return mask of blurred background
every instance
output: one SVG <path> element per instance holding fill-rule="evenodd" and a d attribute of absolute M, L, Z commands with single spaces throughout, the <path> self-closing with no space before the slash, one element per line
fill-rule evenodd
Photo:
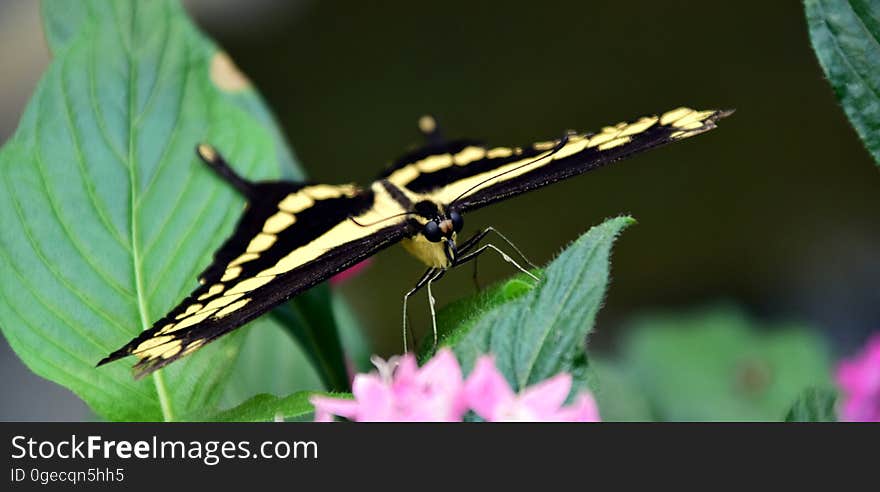
<path fill-rule="evenodd" d="M 260 90 L 277 117 L 306 172 L 317 182 L 369 182 L 387 163 L 420 140 L 414 123 L 422 113 L 434 113 L 451 137 L 479 138 L 495 145 L 519 145 L 560 136 L 567 129 L 587 130 L 680 106 L 737 108 L 736 114 L 710 133 L 466 216 L 466 230 L 492 225 L 501 230 L 538 264 L 545 263 L 568 242 L 609 216 L 632 214 L 640 223 L 624 233 L 614 249 L 611 286 L 592 341 L 597 350 L 613 350 L 622 326 L 641 312 L 686 310 L 724 302 L 767 324 L 780 320 L 808 325 L 829 341 L 833 354 L 850 353 L 880 322 L 880 175 L 834 98 L 811 49 L 801 2 L 591 1 L 417 2 L 257 1 L 184 1 L 199 25 L 225 49 Z M 0 55 L 4 76 L 0 93 L 0 143 L 9 138 L 49 57 L 39 21 L 38 1 L 6 0 L 0 3 Z M 382 355 L 400 351 L 400 298 L 422 272 L 422 267 L 397 247 L 379 255 L 367 271 L 340 288 Z M 0 353 L 0 415 L 9 420 L 88 419 L 88 409 L 67 391 L 30 374 L 3 341 Z M 441 304 L 473 292 L 469 271 L 450 274 L 434 291 Z M 512 273 L 500 259 L 481 261 L 481 279 L 486 283 Z M 410 304 L 415 325 L 427 326 L 424 298 Z"/>

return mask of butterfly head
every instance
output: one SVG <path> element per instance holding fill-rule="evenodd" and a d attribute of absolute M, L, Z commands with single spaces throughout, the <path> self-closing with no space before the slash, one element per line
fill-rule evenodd
<path fill-rule="evenodd" d="M 413 213 L 416 217 L 419 229 L 404 245 L 410 252 L 429 266 L 440 268 L 447 268 L 454 262 L 457 253 L 456 246 L 456 233 L 463 228 L 463 219 L 459 211 L 441 206 L 432 201 L 426 200 L 414 204 Z"/>

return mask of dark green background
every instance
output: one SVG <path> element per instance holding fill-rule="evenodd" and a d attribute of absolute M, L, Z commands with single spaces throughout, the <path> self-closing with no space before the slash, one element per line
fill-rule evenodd
<path fill-rule="evenodd" d="M 426 111 L 436 114 L 451 135 L 483 138 L 495 145 L 520 144 L 557 136 L 569 128 L 585 130 L 682 105 L 734 108 L 738 111 L 716 131 L 466 216 L 468 229 L 491 224 L 502 230 L 536 261 L 544 263 L 567 242 L 606 217 L 628 212 L 640 221 L 615 247 L 612 286 L 597 329 L 601 341 L 630 313 L 658 307 L 671 308 L 724 300 L 737 301 L 761 316 L 811 321 L 829 332 L 845 348 L 856 344 L 866 331 L 880 326 L 880 253 L 880 175 L 837 104 L 810 47 L 800 2 L 587 2 L 320 2 L 310 3 L 287 16 L 279 12 L 250 29 L 232 29 L 206 21 L 201 25 L 226 48 L 264 94 L 311 177 L 322 182 L 369 181 L 387 162 L 418 141 L 414 120 Z M 372 269 L 343 289 L 385 351 L 399 350 L 400 297 L 422 271 L 400 248 L 379 255 Z M 470 272 L 449 274 L 436 292 L 441 304 L 471 291 Z M 507 266 L 493 259 L 483 262 L 486 280 L 510 273 Z M 424 305 L 413 303 L 414 318 L 425 323 Z"/>

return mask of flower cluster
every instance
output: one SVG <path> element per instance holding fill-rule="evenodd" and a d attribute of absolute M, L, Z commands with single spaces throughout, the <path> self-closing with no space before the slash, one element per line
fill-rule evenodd
<path fill-rule="evenodd" d="M 837 382 L 843 392 L 843 402 L 840 410 L 842 420 L 851 421 L 880 421 L 880 334 L 875 334 L 868 342 L 861 353 L 840 363 L 837 370 Z"/>
<path fill-rule="evenodd" d="M 469 409 L 487 421 L 550 421 L 591 422 L 600 421 L 595 402 L 589 393 L 581 393 L 570 406 L 563 406 L 572 386 L 571 374 L 562 373 L 523 390 L 519 395 L 513 391 L 490 355 L 479 358 L 471 374 L 465 379 L 457 360 L 450 349 L 444 349 L 419 369 L 413 355 L 392 358 L 387 361 L 374 359 L 378 372 L 356 375 L 353 382 L 353 399 L 343 399 L 323 396 L 312 396 L 316 421 L 331 421 L 337 416 L 356 421 L 460 421 Z"/>

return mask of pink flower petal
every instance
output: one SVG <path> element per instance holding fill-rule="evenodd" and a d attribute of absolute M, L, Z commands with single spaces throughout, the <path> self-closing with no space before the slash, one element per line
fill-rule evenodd
<path fill-rule="evenodd" d="M 420 369 L 412 354 L 399 358 L 393 357 L 387 361 L 375 358 L 377 372 L 356 375 L 353 382 L 353 400 L 316 396 L 310 399 L 315 407 L 315 421 L 332 421 L 335 415 L 358 421 L 459 421 L 469 408 L 488 421 L 599 421 L 599 416 L 595 402 L 589 393 L 580 394 L 572 405 L 563 407 L 572 385 L 571 374 L 562 373 L 523 390 L 518 396 L 513 392 L 504 376 L 497 368 L 491 355 L 479 357 L 468 379 L 462 382 L 462 372 L 454 353 L 447 348 L 440 351 Z"/>
<path fill-rule="evenodd" d="M 391 420 L 393 413 L 392 389 L 375 374 L 360 374 L 356 376 L 352 387 L 354 396 L 358 404 L 358 411 L 355 417 L 356 421 L 386 421 Z"/>
<path fill-rule="evenodd" d="M 466 411 L 467 403 L 463 392 L 464 388 L 461 369 L 456 358 L 450 349 L 446 348 L 437 353 L 432 359 L 421 368 L 417 377 L 421 403 L 433 409 L 429 413 L 440 421 L 459 421 Z"/>
<path fill-rule="evenodd" d="M 499 409 L 513 401 L 515 396 L 507 381 L 495 365 L 494 360 L 491 356 L 485 355 L 478 359 L 473 370 L 464 384 L 464 394 L 467 405 L 475 412 L 488 421 L 494 421 L 498 415 Z"/>
<path fill-rule="evenodd" d="M 880 421 L 880 334 L 875 334 L 866 344 L 861 353 L 840 363 L 836 373 L 836 380 L 842 391 L 841 419 L 849 421 Z"/>
<path fill-rule="evenodd" d="M 352 278 L 358 275 L 371 264 L 372 260 L 371 259 L 367 259 L 331 277 L 329 281 L 332 286 L 337 286 L 346 282 Z"/>
<path fill-rule="evenodd" d="M 332 422 L 334 416 L 338 416 L 354 420 L 357 416 L 358 410 L 358 403 L 354 400 L 315 395 L 310 398 L 310 403 L 315 407 L 315 422 Z"/>
<path fill-rule="evenodd" d="M 407 354 L 401 357 L 397 367 L 393 374 L 394 383 L 404 383 L 409 384 L 414 383 L 419 372 L 419 368 L 415 358 L 412 354 Z"/>
<path fill-rule="evenodd" d="M 564 403 L 567 398 L 571 388 L 572 378 L 570 374 L 566 373 L 559 373 L 559 374 L 527 388 L 521 392 L 518 398 L 520 404 L 530 409 L 539 419 L 544 420 L 556 413 Z"/>

